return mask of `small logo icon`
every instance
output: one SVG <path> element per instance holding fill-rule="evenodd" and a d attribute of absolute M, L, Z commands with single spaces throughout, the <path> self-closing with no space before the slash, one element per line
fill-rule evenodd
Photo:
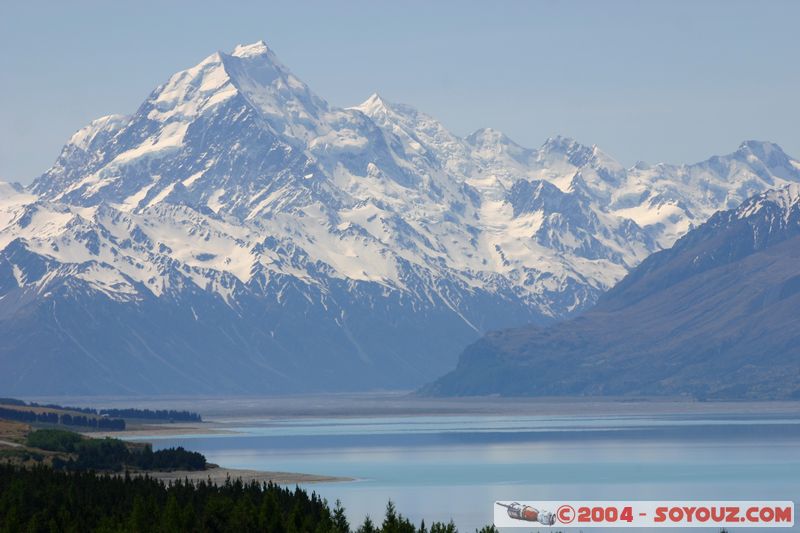
<path fill-rule="evenodd" d="M 515 502 L 508 504 L 496 502 L 497 505 L 506 508 L 508 516 L 513 519 L 531 522 L 537 522 L 543 525 L 554 525 L 556 517 L 553 513 L 545 510 L 539 510 L 533 507 Z"/>

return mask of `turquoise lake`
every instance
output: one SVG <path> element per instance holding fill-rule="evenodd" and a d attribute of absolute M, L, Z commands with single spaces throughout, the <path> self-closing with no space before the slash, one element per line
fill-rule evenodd
<path fill-rule="evenodd" d="M 332 502 L 340 498 L 352 523 L 360 523 L 367 513 L 378 522 L 390 498 L 401 512 L 415 522 L 452 519 L 463 533 L 491 522 L 494 500 L 770 500 L 800 500 L 800 418 L 754 415 L 565 416 L 383 416 L 352 418 L 241 419 L 221 420 L 232 433 L 173 437 L 143 436 L 158 448 L 180 445 L 204 453 L 210 461 L 227 467 L 308 473 L 357 478 L 352 482 L 316 484 L 306 486 Z"/>

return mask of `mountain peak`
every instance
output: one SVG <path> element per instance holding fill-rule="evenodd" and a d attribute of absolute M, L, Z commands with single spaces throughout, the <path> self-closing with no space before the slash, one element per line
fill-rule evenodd
<path fill-rule="evenodd" d="M 359 105 L 348 108 L 349 109 L 359 111 L 363 113 L 374 120 L 382 122 L 388 119 L 395 121 L 399 121 L 408 125 L 416 124 L 419 119 L 437 123 L 437 127 L 441 127 L 433 118 L 419 111 L 415 108 L 409 105 L 387 101 L 380 93 L 375 92 Z"/>
<path fill-rule="evenodd" d="M 749 140 L 744 140 L 740 145 L 737 150 L 749 150 L 755 152 L 771 151 L 775 150 L 776 151 L 783 152 L 782 148 L 777 144 L 773 142 L 769 141 Z"/>
<path fill-rule="evenodd" d="M 194 85 L 199 84 L 200 92 L 205 88 L 222 89 L 222 93 L 211 101 L 216 104 L 235 92 L 240 94 L 265 117 L 278 134 L 307 139 L 314 136 L 319 115 L 328 108 L 327 102 L 315 95 L 305 83 L 294 75 L 277 57 L 263 40 L 247 45 L 237 45 L 230 54 L 219 53 L 200 64 L 209 63 L 203 78 L 186 87 L 186 93 L 190 96 L 195 95 Z M 195 67 L 185 72 L 191 72 L 199 67 Z"/>
<path fill-rule="evenodd" d="M 785 161 L 788 157 L 780 146 L 774 142 L 753 140 L 746 140 L 740 144 L 734 155 L 746 157 L 751 156 L 768 163 L 773 164 Z"/>
<path fill-rule="evenodd" d="M 293 78 L 289 68 L 282 63 L 274 52 L 262 39 L 252 44 L 238 45 L 229 53 L 217 52 L 226 72 L 236 81 L 237 76 L 244 75 L 257 78 L 257 82 L 266 85 L 272 84 L 278 78 Z M 302 84 L 301 80 L 296 80 L 298 84 Z"/>
<path fill-rule="evenodd" d="M 351 108 L 360 111 L 368 116 L 372 117 L 377 114 L 388 113 L 390 109 L 390 104 L 377 92 L 373 92 L 365 101 Z"/>
<path fill-rule="evenodd" d="M 467 136 L 466 140 L 472 144 L 480 143 L 485 144 L 489 143 L 494 144 L 517 144 L 502 132 L 493 128 L 488 127 L 486 128 L 481 128 L 475 131 L 468 136 Z"/>
<path fill-rule="evenodd" d="M 580 149 L 590 149 L 589 147 L 581 144 L 573 138 L 559 135 L 552 137 L 548 137 L 542 145 L 541 150 L 547 152 L 566 153 Z"/>
<path fill-rule="evenodd" d="M 264 40 L 260 40 L 254 43 L 244 45 L 240 44 L 236 46 L 230 55 L 234 57 L 244 58 L 268 55 L 274 55 Z"/>

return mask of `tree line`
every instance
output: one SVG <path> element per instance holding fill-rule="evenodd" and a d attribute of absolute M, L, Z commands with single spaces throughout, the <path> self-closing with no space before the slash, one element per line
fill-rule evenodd
<path fill-rule="evenodd" d="M 148 409 L 126 408 L 99 408 L 62 406 L 57 404 L 42 404 L 35 402 L 28 402 L 12 398 L 0 398 L 0 404 L 46 408 L 77 412 L 100 417 L 105 416 L 113 418 L 141 419 L 152 420 L 182 421 L 193 422 L 202 422 L 202 417 L 198 413 L 185 410 L 161 409 L 152 410 Z"/>
<path fill-rule="evenodd" d="M 175 421 L 202 422 L 202 417 L 197 413 L 184 410 L 157 410 L 143 409 L 125 408 L 123 409 L 98 409 L 98 414 L 112 417 L 132 419 L 162 420 Z"/>
<path fill-rule="evenodd" d="M 378 523 L 368 518 L 358 527 L 352 528 L 339 502 L 331 509 L 325 500 L 314 493 L 310 494 L 299 488 L 291 489 L 272 484 L 247 483 L 237 480 L 218 485 L 205 482 L 177 482 L 168 484 L 146 477 L 100 475 L 90 472 L 64 472 L 41 466 L 25 469 L 9 465 L 0 465 L 0 533 L 24 531 L 103 532 L 214 532 L 327 533 L 456 533 L 455 525 L 440 523 L 415 526 L 398 512 L 390 501 L 382 522 Z M 491 525 L 482 529 L 479 533 L 497 533 Z"/>
<path fill-rule="evenodd" d="M 4 408 L 0 407 L 0 419 L 4 419 L 30 423 L 40 422 L 38 423 L 58 424 L 70 426 L 77 426 L 118 431 L 124 430 L 126 427 L 125 421 L 122 419 L 99 417 L 94 417 L 83 415 L 73 415 L 64 413 L 27 411 Z"/>
<path fill-rule="evenodd" d="M 31 447 L 49 451 L 71 454 L 68 459 L 54 457 L 52 463 L 54 468 L 75 471 L 80 470 L 121 471 L 126 468 L 142 470 L 205 470 L 207 463 L 205 456 L 200 453 L 186 450 L 182 447 L 164 449 L 153 452 L 151 444 L 130 445 L 118 439 L 107 438 L 101 439 L 86 438 L 72 432 L 53 429 L 44 429 L 31 432 L 27 437 L 26 444 Z"/>

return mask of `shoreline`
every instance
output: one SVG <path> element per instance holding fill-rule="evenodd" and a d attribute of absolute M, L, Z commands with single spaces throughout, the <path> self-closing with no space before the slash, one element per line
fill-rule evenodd
<path fill-rule="evenodd" d="M 238 434 L 239 432 L 221 428 L 217 423 L 211 422 L 199 422 L 184 424 L 158 423 L 138 425 L 134 426 L 129 429 L 112 431 L 84 431 L 79 433 L 85 436 L 95 438 L 119 438 L 125 440 L 145 440 L 149 437 L 166 437 L 188 435 L 199 435 Z"/>
<path fill-rule="evenodd" d="M 202 481 L 209 481 L 217 485 L 225 483 L 227 479 L 235 480 L 239 479 L 244 483 L 255 481 L 261 483 L 266 483 L 270 482 L 280 485 L 311 484 L 320 483 L 338 483 L 355 481 L 355 478 L 275 471 L 263 471 L 248 469 L 237 469 L 214 466 L 205 470 L 193 471 L 152 471 L 130 472 L 131 476 L 145 476 L 165 482 L 173 482 L 179 480 L 187 480 L 195 482 Z"/>
<path fill-rule="evenodd" d="M 261 483 L 272 483 L 280 485 L 290 485 L 324 483 L 337 483 L 355 481 L 355 478 L 291 472 L 231 468 L 210 464 L 206 470 L 142 471 L 130 472 L 132 476 L 142 477 L 146 476 L 166 483 L 187 480 L 193 482 L 204 481 L 219 485 L 229 480 L 240 480 L 244 483 L 256 482 Z M 201 434 L 205 435 L 222 434 L 238 434 L 239 432 L 217 428 L 215 422 L 199 422 L 183 424 L 143 424 L 127 430 L 117 431 L 82 432 L 82 435 L 92 438 L 117 438 L 123 440 L 153 443 L 147 438 Z"/>

